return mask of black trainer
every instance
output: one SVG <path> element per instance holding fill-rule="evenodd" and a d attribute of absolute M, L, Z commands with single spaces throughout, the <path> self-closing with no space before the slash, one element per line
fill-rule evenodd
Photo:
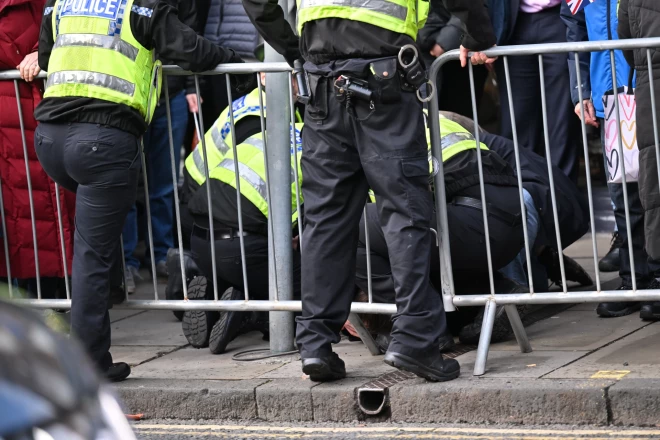
<path fill-rule="evenodd" d="M 618 272 L 620 268 L 620 249 L 623 243 L 623 240 L 617 231 L 612 234 L 611 247 L 607 254 L 599 261 L 599 270 L 603 272 Z"/>
<path fill-rule="evenodd" d="M 385 354 L 384 362 L 389 365 L 398 369 L 410 372 L 431 381 L 438 382 L 442 382 L 452 380 L 456 378 L 460 375 L 460 364 L 454 359 L 444 359 L 439 351 L 429 357 L 419 358 L 415 358 L 395 352 L 389 352 Z"/>
<path fill-rule="evenodd" d="M 538 257 L 539 262 L 545 267 L 549 279 L 554 283 L 560 286 L 562 285 L 561 270 L 559 259 L 559 254 L 554 248 L 546 247 Z M 566 279 L 568 281 L 578 282 L 582 286 L 589 286 L 593 285 L 593 281 L 591 277 L 582 266 L 573 259 L 567 256 L 562 254 L 565 271 Z"/>
<path fill-rule="evenodd" d="M 598 304 L 596 311 L 599 316 L 604 317 L 620 317 L 628 315 L 640 310 L 641 304 L 640 302 L 606 302 Z M 622 284 L 617 290 L 631 290 L 633 287 Z"/>
<path fill-rule="evenodd" d="M 131 369 L 129 365 L 123 362 L 115 363 L 105 372 L 105 377 L 111 382 L 119 382 L 124 380 L 131 374 Z"/>
<path fill-rule="evenodd" d="M 302 369 L 303 373 L 309 376 L 312 381 L 319 382 L 324 382 L 342 379 L 346 377 L 345 362 L 334 352 L 329 356 L 318 358 L 303 358 L 302 361 L 303 366 Z"/>
<path fill-rule="evenodd" d="M 182 320 L 182 328 L 184 335 L 193 348 L 203 348 L 208 346 L 211 330 L 219 317 L 219 313 L 214 311 L 185 311 Z M 209 290 L 212 290 L 211 285 L 204 276 L 199 276 L 192 280 L 188 288 L 188 298 L 191 300 L 198 300 L 209 299 Z"/>
<path fill-rule="evenodd" d="M 246 325 L 248 325 L 251 317 L 251 312 L 221 311 L 218 319 L 213 326 L 209 341 L 209 349 L 214 354 L 220 354 L 224 353 L 228 344 L 244 331 Z M 230 300 L 239 300 L 244 299 L 244 294 L 237 289 L 231 288 L 223 293 L 221 300 L 225 301 Z"/>
<path fill-rule="evenodd" d="M 660 302 L 646 302 L 641 305 L 640 314 L 640 318 L 645 321 L 660 321 Z"/>
<path fill-rule="evenodd" d="M 180 258 L 180 253 L 178 248 L 170 248 L 167 254 L 166 265 L 169 276 L 165 293 L 167 300 L 184 300 L 183 289 L 184 280 L 181 275 Z M 193 260 L 191 252 L 184 250 L 184 260 L 185 282 L 190 283 L 193 278 L 201 275 L 201 271 Z M 173 311 L 174 316 L 180 321 L 182 320 L 184 311 Z"/>

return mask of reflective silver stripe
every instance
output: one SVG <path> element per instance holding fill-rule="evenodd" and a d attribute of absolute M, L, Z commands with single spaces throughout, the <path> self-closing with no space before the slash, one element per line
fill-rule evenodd
<path fill-rule="evenodd" d="M 62 71 L 49 74 L 46 87 L 64 84 L 85 84 L 97 86 L 109 89 L 126 95 L 133 96 L 135 89 L 135 84 L 120 78 L 110 75 L 96 72 L 82 71 Z"/>
<path fill-rule="evenodd" d="M 132 61 L 135 61 L 138 55 L 138 49 L 126 42 L 122 40 L 117 36 L 113 36 L 93 34 L 60 34 L 57 38 L 53 48 L 78 46 L 91 47 L 113 50 L 127 57 Z"/>
<path fill-rule="evenodd" d="M 264 153 L 264 143 L 262 139 L 254 138 L 252 137 L 245 140 L 244 143 L 253 146 L 259 150 L 263 153 Z"/>
<path fill-rule="evenodd" d="M 442 149 L 447 148 L 457 143 L 462 141 L 469 140 L 473 141 L 476 139 L 469 133 L 457 132 L 459 133 L 452 133 L 442 136 L 441 143 Z"/>
<path fill-rule="evenodd" d="M 302 0 L 299 10 L 306 8 L 324 6 L 343 6 L 369 10 L 375 12 L 381 13 L 401 20 L 406 20 L 408 9 L 404 6 L 385 0 Z"/>
<path fill-rule="evenodd" d="M 268 201 L 266 182 L 253 170 L 246 165 L 239 162 L 238 166 L 240 177 L 249 183 L 252 188 L 256 190 L 264 200 Z M 218 166 L 229 170 L 233 173 L 235 172 L 234 159 L 224 159 Z"/>
<path fill-rule="evenodd" d="M 204 179 L 205 179 L 205 175 L 204 162 L 201 152 L 201 148 L 196 148 L 193 152 L 193 160 L 196 167 L 201 174 L 203 178 Z"/>
<path fill-rule="evenodd" d="M 229 146 L 225 143 L 220 131 L 216 125 L 213 125 L 211 132 L 211 136 L 214 144 L 217 150 L 224 156 L 229 150 Z"/>

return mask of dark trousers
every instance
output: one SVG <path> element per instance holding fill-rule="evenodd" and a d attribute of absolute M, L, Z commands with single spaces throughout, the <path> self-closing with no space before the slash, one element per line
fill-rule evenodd
<path fill-rule="evenodd" d="M 139 139 L 124 131 L 106 126 L 79 123 L 63 124 L 40 123 L 35 134 L 35 148 L 42 166 L 49 176 L 61 186 L 76 193 L 76 212 L 72 277 L 72 297 L 71 324 L 73 333 L 77 335 L 102 371 L 107 370 L 112 364 L 112 358 L 109 352 L 111 342 L 108 306 L 111 282 L 115 287 L 121 284 L 120 248 L 119 244 L 121 232 L 128 212 L 135 201 L 138 175 L 141 164 L 139 153 Z"/>
<path fill-rule="evenodd" d="M 449 202 L 447 206 L 450 248 L 455 284 L 459 288 L 466 285 L 477 287 L 475 283 L 481 283 L 483 292 L 487 290 L 488 274 L 487 256 L 485 242 L 485 231 L 481 209 Z M 523 247 L 523 234 L 520 205 L 517 199 L 518 189 L 514 187 L 501 187 L 486 185 L 489 214 L 489 228 L 493 269 L 497 271 L 513 260 Z M 395 298 L 395 291 L 386 243 L 379 224 L 376 206 L 368 204 L 366 210 L 366 220 L 370 235 L 371 264 L 372 268 L 372 289 L 374 302 L 393 302 Z M 363 235 L 365 219 L 363 215 L 360 226 L 360 242 L 357 253 L 356 274 L 356 284 L 362 291 L 367 292 L 368 283 L 365 242 Z M 440 276 L 439 250 L 435 243 L 435 237 L 430 237 L 432 244 L 430 278 L 433 284 L 439 288 Z M 467 193 L 473 196 L 475 192 L 473 188 Z M 436 221 L 434 214 L 432 222 Z"/>
<path fill-rule="evenodd" d="M 255 300 L 269 300 L 268 252 L 268 240 L 266 236 L 256 235 L 244 236 L 246 266 L 249 297 Z M 217 281 L 219 294 L 231 287 L 245 292 L 241 258 L 240 241 L 238 237 L 230 239 L 215 239 Z M 191 248 L 195 262 L 208 280 L 212 280 L 212 274 L 211 241 L 206 229 L 195 225 L 191 237 Z M 293 251 L 293 276 L 294 298 L 300 299 L 300 278 L 301 272 L 300 253 Z"/>
<path fill-rule="evenodd" d="M 430 283 L 429 276 L 432 238 L 430 229 L 433 201 L 428 186 L 429 169 L 422 106 L 413 93 L 401 92 L 397 83 L 395 96 L 386 104 L 376 99 L 372 110 L 368 102 L 356 100 L 353 115 L 336 100 L 332 79 L 310 74 L 311 102 L 306 108 L 302 163 L 304 179 L 302 189 L 305 202 L 305 224 L 302 243 L 302 316 L 297 319 L 297 342 L 303 358 L 328 356 L 332 351 L 331 344 L 340 341 L 339 331 L 346 321 L 355 292 L 354 280 L 359 221 L 366 201 L 368 187 L 372 188 L 376 196 L 378 213 L 388 247 L 396 293 L 397 313 L 393 318 L 393 339 L 389 350 L 413 356 L 426 355 L 437 349 L 436 342 L 447 326 L 440 296 Z"/>
<path fill-rule="evenodd" d="M 578 155 L 580 150 L 579 121 L 574 115 L 570 92 L 570 78 L 567 66 L 567 55 L 563 54 L 548 54 L 543 56 L 543 63 L 547 109 L 547 119 L 552 163 L 556 165 L 573 181 L 577 182 L 579 168 Z M 518 138 L 521 147 L 528 148 L 545 157 L 545 144 L 543 126 L 539 63 L 538 56 L 511 56 L 508 60 Z M 566 27 L 559 16 L 559 6 L 535 14 L 519 13 L 514 32 L 508 44 L 513 45 L 562 42 L 566 42 Z M 501 108 L 501 135 L 513 139 L 510 109 L 507 91 L 503 59 L 496 61 Z"/>

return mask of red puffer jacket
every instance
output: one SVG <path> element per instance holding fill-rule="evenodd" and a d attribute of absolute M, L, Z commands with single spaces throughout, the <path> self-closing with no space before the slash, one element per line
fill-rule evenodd
<path fill-rule="evenodd" d="M 24 149 L 22 140 L 14 81 L 0 80 L 0 173 L 7 237 L 0 237 L 0 276 L 7 276 L 6 261 L 3 239 L 7 239 L 12 278 L 35 278 L 34 246 Z M 25 136 L 33 195 L 40 273 L 41 277 L 63 277 L 62 241 L 60 237 L 57 213 L 55 184 L 46 174 L 39 163 L 34 149 L 33 136 L 37 123 L 33 116 L 34 110 L 42 98 L 43 84 L 41 80 L 29 83 L 19 80 L 20 105 L 25 128 Z M 21 62 L 25 56 L 37 50 L 39 34 L 45 0 L 0 0 L 0 70 L 14 70 Z M 61 188 L 60 196 L 68 272 L 70 274 L 73 243 L 75 195 Z"/>

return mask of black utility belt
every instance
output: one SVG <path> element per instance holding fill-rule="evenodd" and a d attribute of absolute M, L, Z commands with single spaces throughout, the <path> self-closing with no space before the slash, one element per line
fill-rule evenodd
<path fill-rule="evenodd" d="M 251 236 L 258 235 L 244 230 L 242 235 L 239 230 L 231 228 L 213 228 L 214 240 L 225 240 L 229 239 L 238 238 L 242 236 Z M 210 229 L 194 224 L 192 230 L 192 235 L 206 240 L 211 240 L 211 233 Z"/>
<path fill-rule="evenodd" d="M 493 215 L 511 226 L 516 226 L 522 224 L 522 218 L 521 214 L 512 214 L 488 202 L 487 210 L 489 215 Z M 481 210 L 483 209 L 483 204 L 481 200 L 469 197 L 458 196 L 453 198 L 450 204 L 457 206 L 463 206 Z"/>

